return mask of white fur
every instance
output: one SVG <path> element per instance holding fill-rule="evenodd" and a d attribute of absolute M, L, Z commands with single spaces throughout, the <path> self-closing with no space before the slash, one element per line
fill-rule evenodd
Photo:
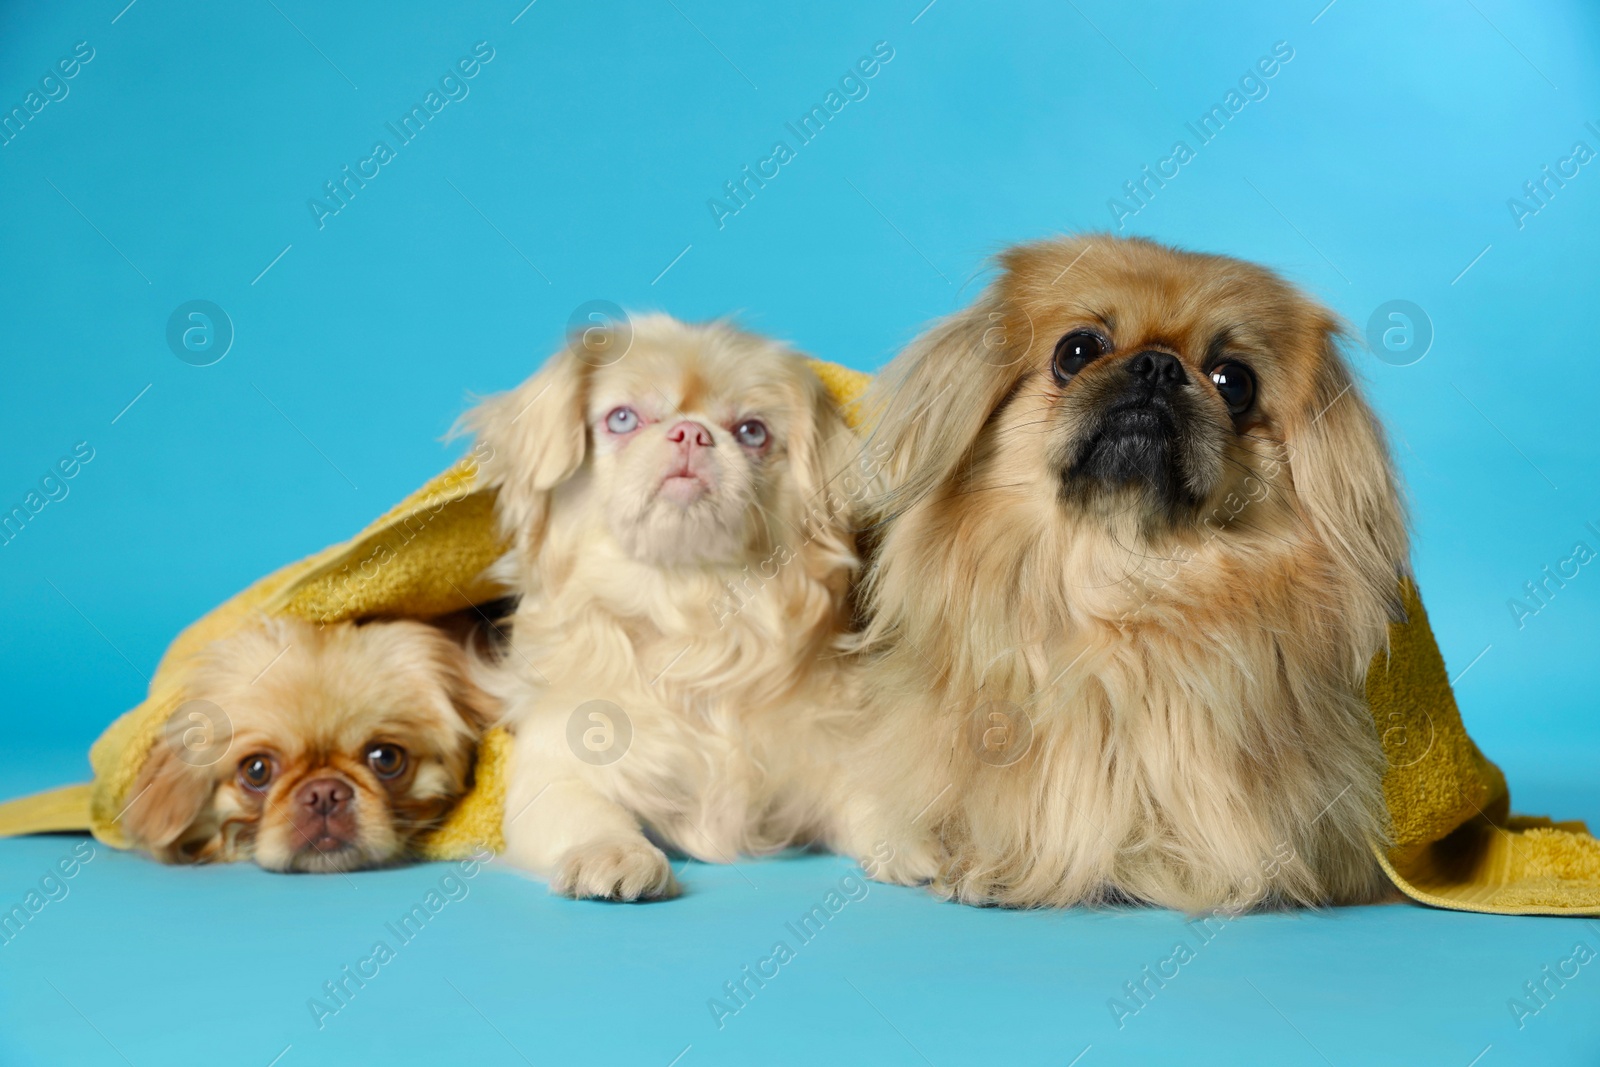
<path fill-rule="evenodd" d="M 677 887 L 662 845 L 714 863 L 779 848 L 817 833 L 811 799 L 826 795 L 841 719 L 822 709 L 844 706 L 834 644 L 845 622 L 844 599 L 856 562 L 849 521 L 850 467 L 859 447 L 815 376 L 795 353 L 724 324 L 693 326 L 649 315 L 595 349 L 579 336 L 522 387 L 486 401 L 465 421 L 493 451 L 481 476 L 498 489 L 498 515 L 513 546 L 495 573 L 523 598 L 511 624 L 511 650 L 479 672 L 481 684 L 504 702 L 515 740 L 505 826 L 508 858 L 572 896 L 635 899 L 672 895 Z M 667 432 L 685 418 L 709 429 L 715 443 L 696 457 L 705 493 L 688 505 L 661 492 L 664 476 L 679 460 Z M 626 727 L 632 743 L 614 763 L 586 763 L 571 733 L 616 745 Z M 754 416 L 770 427 L 770 446 L 755 453 L 736 442 L 732 429 Z M 636 409 L 645 424 L 625 442 L 606 430 L 606 415 L 624 404 Z M 578 708 L 600 699 L 621 710 L 592 718 Z"/>

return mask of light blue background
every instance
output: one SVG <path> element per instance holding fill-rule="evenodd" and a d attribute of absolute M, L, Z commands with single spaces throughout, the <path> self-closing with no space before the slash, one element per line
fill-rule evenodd
<path fill-rule="evenodd" d="M 1600 150 L 1600 12 L 1576 1 L 1209 5 L 900 3 L 727 4 L 704 0 L 404 5 L 113 1 L 10 6 L 0 16 L 0 109 L 10 110 L 81 39 L 96 55 L 0 154 L 0 510 L 10 510 L 81 440 L 96 455 L 0 555 L 6 743 L 0 750 L 0 796 L 86 777 L 86 747 L 112 717 L 138 700 L 160 652 L 181 627 L 261 574 L 352 533 L 455 456 L 438 441 L 472 392 L 506 388 L 531 371 L 587 299 L 702 318 L 731 312 L 822 357 L 874 370 L 926 322 L 972 299 L 991 253 L 1017 239 L 1113 225 L 1106 201 L 1158 159 L 1279 40 L 1295 58 L 1131 220 L 1125 230 L 1280 268 L 1362 328 L 1385 300 L 1414 300 L 1432 319 L 1432 351 L 1404 368 L 1353 352 L 1390 427 L 1413 500 L 1416 568 L 1471 732 L 1509 772 L 1519 809 L 1598 819 L 1600 574 L 1591 563 L 1520 629 L 1507 602 L 1582 541 L 1600 550 L 1594 319 L 1600 162 L 1590 162 L 1519 229 L 1506 202 L 1581 140 Z M 1105 1003 L 1183 931 L 1170 913 L 1021 914 L 943 907 L 914 891 L 873 886 L 720 1032 L 704 1004 L 846 872 L 831 856 L 686 870 L 686 899 L 645 909 L 562 903 L 506 871 L 489 870 L 322 1032 L 304 1003 L 444 873 L 434 866 L 345 878 L 271 877 L 250 868 L 178 871 L 104 849 L 0 956 L 0 1063 L 257 1063 L 414 1062 L 561 1062 L 704 1063 L 1146 1063 L 1510 1063 L 1594 1061 L 1600 1046 L 1600 972 L 1590 965 L 1519 1031 L 1506 1002 L 1581 940 L 1600 949 L 1600 924 L 1455 915 L 1402 906 L 1236 921 L 1121 1031 Z M 322 230 L 307 205 L 482 40 L 495 59 Z M 895 58 L 720 230 L 706 202 L 757 160 L 879 40 Z M 213 367 L 181 363 L 163 340 L 169 313 L 193 298 L 226 308 L 237 339 Z M 73 838 L 0 842 L 0 905 L 17 902 Z"/>

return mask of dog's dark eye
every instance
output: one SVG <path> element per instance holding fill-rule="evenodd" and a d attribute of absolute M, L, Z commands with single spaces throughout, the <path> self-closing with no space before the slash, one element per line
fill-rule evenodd
<path fill-rule="evenodd" d="M 1052 365 L 1052 371 L 1057 380 L 1063 383 L 1080 372 L 1091 362 L 1110 351 L 1110 344 L 1106 339 L 1090 330 L 1073 331 L 1061 338 L 1056 345 Z"/>
<path fill-rule="evenodd" d="M 1255 395 L 1255 378 L 1250 369 L 1243 364 L 1235 362 L 1227 362 L 1217 365 L 1210 373 L 1211 379 L 1231 414 L 1238 416 L 1251 408 Z"/>
<path fill-rule="evenodd" d="M 396 777 L 404 771 L 407 763 L 407 755 L 404 749 L 397 745 L 385 743 L 372 746 L 367 753 L 367 763 L 380 778 L 389 779 Z"/>
<path fill-rule="evenodd" d="M 238 776 L 240 781 L 246 788 L 257 792 L 264 791 L 272 780 L 276 766 L 270 757 L 259 753 L 245 757 L 239 764 Z"/>
<path fill-rule="evenodd" d="M 736 439 L 742 446 L 753 449 L 759 449 L 767 443 L 770 435 L 767 425 L 759 419 L 748 419 L 738 424 L 733 431 Z"/>

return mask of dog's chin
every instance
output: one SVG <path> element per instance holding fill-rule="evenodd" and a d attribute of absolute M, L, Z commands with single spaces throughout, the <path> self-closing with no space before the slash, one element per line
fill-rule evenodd
<path fill-rule="evenodd" d="M 659 567 L 713 566 L 735 563 L 745 558 L 747 537 L 744 504 L 728 499 L 724 491 L 696 477 L 668 477 L 636 513 L 614 516 L 609 527 L 624 552 L 637 561 Z"/>
<path fill-rule="evenodd" d="M 1170 412 L 1154 407 L 1140 407 L 1108 412 L 1068 447 L 1066 461 L 1059 465 L 1061 494 L 1064 504 L 1088 510 L 1125 510 L 1131 503 L 1143 506 L 1144 517 L 1175 524 L 1197 513 L 1206 495 L 1200 488 L 1212 480 L 1193 470 L 1192 448 Z"/>
<path fill-rule="evenodd" d="M 320 842 L 296 853 L 289 869 L 294 872 L 313 873 L 337 873 L 355 870 L 372 869 L 393 861 L 394 857 L 384 856 L 355 842 L 341 841 Z"/>
<path fill-rule="evenodd" d="M 395 849 L 380 847 L 359 837 L 349 838 L 329 834 L 307 842 L 297 848 L 257 848 L 255 859 L 258 865 L 268 870 L 283 873 L 342 873 L 384 866 L 398 859 Z"/>
<path fill-rule="evenodd" d="M 657 491 L 657 499 L 687 509 L 714 495 L 716 487 L 702 476 L 691 474 L 676 474 L 665 477 Z"/>
<path fill-rule="evenodd" d="M 392 813 L 385 809 L 298 823 L 270 818 L 257 832 L 251 859 L 264 869 L 284 873 L 342 873 L 385 866 L 398 860 L 405 849 L 405 838 L 394 825 Z"/>

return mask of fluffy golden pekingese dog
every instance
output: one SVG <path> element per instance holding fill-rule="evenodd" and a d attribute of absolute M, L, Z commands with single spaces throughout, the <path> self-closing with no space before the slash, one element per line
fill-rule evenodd
<path fill-rule="evenodd" d="M 406 858 L 418 836 L 436 826 L 468 788 L 476 738 L 493 713 L 484 694 L 470 683 L 464 647 L 433 626 L 411 620 L 322 626 L 281 616 L 259 622 L 206 647 L 188 690 L 189 700 L 177 709 L 143 765 L 120 823 L 135 846 L 168 863 L 247 861 L 275 871 L 338 872 L 380 866 Z"/>
<path fill-rule="evenodd" d="M 1386 886 L 1371 844 L 1385 840 L 1384 757 L 1362 690 L 1370 659 L 1385 648 L 1408 555 L 1404 516 L 1382 432 L 1337 349 L 1341 328 L 1334 315 L 1267 270 L 1229 258 L 1181 252 L 1146 241 L 1093 236 L 1023 245 L 1001 255 L 1002 274 L 972 307 L 936 325 L 895 360 L 867 400 L 868 421 L 892 449 L 889 493 L 877 504 L 878 549 L 864 584 L 876 742 L 857 760 L 847 848 L 859 855 L 886 839 L 896 855 L 883 877 L 927 881 L 961 901 L 1025 907 L 1138 901 L 1190 910 L 1374 900 Z"/>
<path fill-rule="evenodd" d="M 463 420 L 490 452 L 479 477 L 497 488 L 497 515 L 512 547 L 493 573 L 522 599 L 512 621 L 510 650 L 478 678 L 504 704 L 515 739 L 505 818 L 506 857 L 568 896 L 625 900 L 671 897 L 679 887 L 660 844 L 715 863 L 770 850 L 815 833 L 817 778 L 829 774 L 830 711 L 841 707 L 835 644 L 847 621 L 846 594 L 857 565 L 847 496 L 831 483 L 852 467 L 858 443 L 806 361 L 784 347 L 726 324 L 692 325 L 656 314 L 576 335 L 521 387 L 484 401 Z"/>

